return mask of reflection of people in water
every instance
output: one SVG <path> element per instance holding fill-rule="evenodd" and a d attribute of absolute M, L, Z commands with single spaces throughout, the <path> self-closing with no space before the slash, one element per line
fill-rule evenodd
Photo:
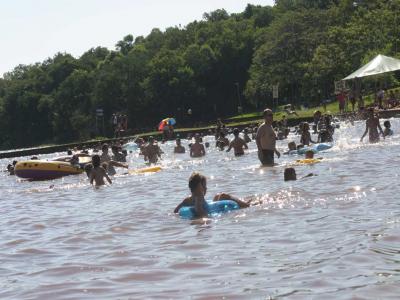
<path fill-rule="evenodd" d="M 378 128 L 384 138 L 384 134 L 379 122 L 379 118 L 374 114 L 374 109 L 370 108 L 368 112 L 368 117 L 366 121 L 366 128 L 364 133 L 362 136 L 360 141 L 362 142 L 367 133 L 369 133 L 369 142 L 371 143 L 375 143 L 379 142 L 380 138 L 379 137 Z"/>

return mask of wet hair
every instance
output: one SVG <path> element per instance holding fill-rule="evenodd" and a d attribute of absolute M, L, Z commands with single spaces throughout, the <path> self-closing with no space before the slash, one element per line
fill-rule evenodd
<path fill-rule="evenodd" d="M 206 183 L 206 177 L 202 175 L 199 173 L 195 172 L 194 174 L 193 172 L 189 179 L 189 183 L 188 185 L 192 193 L 196 189 L 198 185 L 202 183 Z"/>
<path fill-rule="evenodd" d="M 292 142 L 289 142 L 288 145 L 289 150 L 296 150 L 296 144 L 293 140 Z"/>
<path fill-rule="evenodd" d="M 72 150 L 68 149 L 70 150 L 67 150 L 67 155 L 72 155 Z"/>
<path fill-rule="evenodd" d="M 99 155 L 93 155 L 92 158 L 92 163 L 94 168 L 96 168 L 100 166 L 101 160 Z"/>
<path fill-rule="evenodd" d="M 18 161 L 14 160 L 12 163 L 13 167 L 14 166 L 16 165 Z"/>
<path fill-rule="evenodd" d="M 209 142 L 205 142 L 205 147 L 208 148 L 209 148 L 210 144 Z"/>
<path fill-rule="evenodd" d="M 298 180 L 297 179 L 296 172 L 294 168 L 285 168 L 284 173 L 284 181 Z"/>
<path fill-rule="evenodd" d="M 311 150 L 307 150 L 305 153 L 305 157 L 309 159 L 315 158 L 314 157 L 314 152 Z"/>
<path fill-rule="evenodd" d="M 234 136 L 239 136 L 240 131 L 239 130 L 238 128 L 234 128 L 233 132 Z"/>
<path fill-rule="evenodd" d="M 103 144 L 101 148 L 102 150 L 103 151 L 107 149 L 108 149 L 108 144 L 104 143 L 106 144 Z"/>
<path fill-rule="evenodd" d="M 32 158 L 31 156 L 31 160 L 38 160 L 38 157 L 37 156 L 33 156 Z"/>
<path fill-rule="evenodd" d="M 384 122 L 384 127 L 388 128 L 392 127 L 391 126 L 390 120 L 389 122 L 388 120 Z"/>

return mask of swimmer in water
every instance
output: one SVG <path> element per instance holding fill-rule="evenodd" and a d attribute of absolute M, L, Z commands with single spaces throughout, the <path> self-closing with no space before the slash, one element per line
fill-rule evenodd
<path fill-rule="evenodd" d="M 92 158 L 92 163 L 93 167 L 91 171 L 90 172 L 90 184 L 94 184 L 92 183 L 95 182 L 95 186 L 98 186 L 105 185 L 104 178 L 106 178 L 109 183 L 112 184 L 111 180 L 107 174 L 105 168 L 104 169 L 101 165 L 100 166 L 101 162 L 100 156 L 96 155 L 95 154 Z"/>
<path fill-rule="evenodd" d="M 305 159 L 313 159 L 314 157 L 314 152 L 311 150 L 307 150 L 305 153 Z"/>
<path fill-rule="evenodd" d="M 236 156 L 240 156 L 244 155 L 244 149 L 248 149 L 247 143 L 243 139 L 239 137 L 239 130 L 240 129 L 236 128 L 233 130 L 234 138 L 230 143 L 228 148 L 227 151 L 228 153 L 233 147 L 234 149 L 234 155 Z"/>
<path fill-rule="evenodd" d="M 174 149 L 174 153 L 180 154 L 185 153 L 185 147 L 181 145 L 181 140 L 182 139 L 178 138 L 176 140 L 176 145 Z"/>
<path fill-rule="evenodd" d="M 293 141 L 291 142 L 289 142 L 288 145 L 288 151 L 284 152 L 285 155 L 292 153 L 296 151 L 297 151 L 297 147 L 295 142 Z"/>
<path fill-rule="evenodd" d="M 243 133 L 243 138 L 246 143 L 250 143 L 251 141 L 251 137 L 250 139 L 248 128 L 245 128 L 243 131 L 244 135 Z"/>
<path fill-rule="evenodd" d="M 371 143 L 375 143 L 379 142 L 380 138 L 379 137 L 378 128 L 384 138 L 384 134 L 379 122 L 379 118 L 375 115 L 374 110 L 374 108 L 370 108 L 368 111 L 368 117 L 366 121 L 366 127 L 365 131 L 360 140 L 360 142 L 362 142 L 364 137 L 369 133 L 369 142 Z"/>
<path fill-rule="evenodd" d="M 294 168 L 285 168 L 284 173 L 284 181 L 296 181 L 297 179 L 297 177 L 296 172 Z M 316 176 L 312 173 L 309 174 L 301 178 L 302 179 L 309 177 Z"/>
<path fill-rule="evenodd" d="M 222 152 L 226 146 L 229 146 L 229 141 L 226 137 L 224 132 L 222 130 L 220 133 L 220 136 L 216 142 L 216 147 L 218 147 Z"/>
<path fill-rule="evenodd" d="M 100 157 L 101 163 L 105 163 L 108 165 L 107 166 L 106 170 L 109 175 L 115 175 L 116 173 L 114 166 L 117 167 L 128 168 L 128 165 L 123 163 L 112 160 L 111 156 L 108 154 L 108 150 L 109 148 L 108 144 L 103 144 L 102 147 L 102 153 Z"/>
<path fill-rule="evenodd" d="M 196 214 L 200 218 L 205 217 L 209 214 L 206 209 L 206 203 L 205 196 L 207 189 L 207 182 L 206 177 L 198 173 L 193 173 L 189 179 L 189 187 L 192 195 L 186 198 L 174 209 L 174 213 L 178 213 L 181 208 L 187 206 L 193 206 Z M 238 198 L 228 194 L 224 193 L 216 194 L 213 201 L 226 200 L 231 200 L 237 203 L 240 208 L 244 208 L 249 207 L 250 203 L 243 201 Z"/>
<path fill-rule="evenodd" d="M 156 143 L 154 138 L 151 136 L 150 135 L 148 145 L 145 146 L 142 151 L 144 156 L 144 160 L 149 162 L 151 164 L 155 164 L 157 163 L 159 158 L 161 158 L 162 151 L 161 150 L 157 143 Z"/>
<path fill-rule="evenodd" d="M 385 138 L 387 136 L 392 136 L 393 134 L 393 130 L 391 129 L 391 125 L 390 120 L 389 122 L 388 120 L 384 122 L 384 126 L 385 128 L 383 132 Z"/>
<path fill-rule="evenodd" d="M 191 145 L 190 150 L 190 156 L 193 157 L 201 157 L 206 155 L 204 154 L 206 154 L 204 145 L 200 142 L 201 140 L 201 139 L 200 135 L 196 133 L 195 138 L 195 143 Z"/>
<path fill-rule="evenodd" d="M 312 139 L 309 130 L 310 130 L 309 125 L 308 123 L 304 123 L 302 127 L 302 131 L 300 141 L 301 144 L 309 146 L 310 143 L 315 143 Z"/>

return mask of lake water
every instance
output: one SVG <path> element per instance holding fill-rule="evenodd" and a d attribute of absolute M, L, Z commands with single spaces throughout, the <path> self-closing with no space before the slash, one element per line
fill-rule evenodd
<path fill-rule="evenodd" d="M 297 158 L 286 156 L 276 161 L 280 164 L 274 168 L 260 167 L 253 141 L 247 156 L 236 158 L 230 153 L 216 151 L 213 144 L 204 159 L 190 159 L 188 154 L 174 156 L 172 142 L 161 146 L 165 153 L 162 164 L 165 169 L 155 174 L 121 175 L 114 177 L 112 186 L 95 189 L 89 185 L 85 175 L 73 176 L 47 182 L 26 182 L 2 172 L 0 179 L 0 238 L 0 299 L 175 299 L 179 298 L 212 299 L 398 299 L 400 294 L 400 199 L 399 195 L 400 123 L 398 119 L 391 119 L 395 136 L 373 145 L 358 142 L 364 128 L 363 122 L 354 126 L 343 124 L 335 134 L 336 143 L 334 148 L 318 155 L 325 158 L 317 165 L 296 167 L 298 178 L 312 172 L 318 176 L 292 182 L 283 182 L 283 169 Z M 208 176 L 208 195 L 210 199 L 216 192 L 228 192 L 242 197 L 251 195 L 259 197 L 265 202 L 261 205 L 223 215 L 203 224 L 195 224 L 174 215 L 171 210 L 188 194 L 187 179 L 193 171 L 198 171 Z M 143 159 L 134 153 L 129 156 L 131 168 L 144 167 Z M 0 160 L 0 166 L 3 170 L 11 160 Z M 288 141 L 277 143 L 283 149 Z M 213 142 L 213 136 L 205 139 Z M 297 141 L 299 137 L 289 136 Z"/>

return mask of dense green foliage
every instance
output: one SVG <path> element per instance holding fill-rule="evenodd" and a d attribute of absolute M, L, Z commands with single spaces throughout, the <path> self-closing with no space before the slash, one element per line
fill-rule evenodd
<path fill-rule="evenodd" d="M 332 93 L 334 81 L 344 77 L 378 53 L 399 57 L 400 43 L 400 1 L 367 0 L 277 0 L 274 7 L 248 5 L 243 13 L 230 15 L 223 9 L 204 14 L 204 20 L 192 22 L 185 27 L 170 27 L 163 32 L 156 28 L 146 37 L 128 35 L 118 42 L 114 51 L 100 47 L 91 49 L 77 59 L 66 53 L 59 53 L 44 62 L 26 66 L 20 65 L 0 79 L 0 144 L 2 148 L 26 146 L 48 142 L 83 140 L 98 134 L 95 129 L 95 112 L 98 107 L 104 109 L 106 130 L 104 134 L 111 135 L 111 115 L 116 112 L 127 113 L 130 128 L 155 127 L 161 118 L 174 116 L 181 125 L 186 121 L 188 108 L 193 110 L 193 120 L 205 120 L 229 115 L 235 113 L 240 100 L 247 109 L 271 104 L 272 85 L 279 83 L 280 98 L 293 103 L 317 103 Z"/>

